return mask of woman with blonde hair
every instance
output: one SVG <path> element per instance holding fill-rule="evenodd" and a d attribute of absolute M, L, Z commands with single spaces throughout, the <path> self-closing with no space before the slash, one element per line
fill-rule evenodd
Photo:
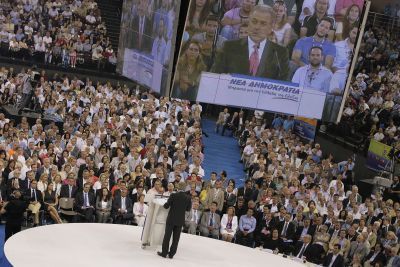
<path fill-rule="evenodd" d="M 288 22 L 287 13 L 287 9 L 286 5 L 284 1 L 276 1 L 273 7 L 273 11 L 274 10 L 276 14 L 276 18 L 275 22 L 273 26 L 273 31 L 276 38 L 276 43 L 282 46 L 287 47 L 291 39 L 292 29 L 291 25 Z"/>
<path fill-rule="evenodd" d="M 221 233 L 223 241 L 232 242 L 232 240 L 236 232 L 238 225 L 238 220 L 236 215 L 235 217 L 235 211 L 234 207 L 231 206 L 227 208 L 227 213 L 222 216 L 221 223 L 220 233 Z"/>
<path fill-rule="evenodd" d="M 183 55 L 181 56 L 177 65 L 177 69 L 175 75 L 175 79 L 174 88 L 172 93 L 172 97 L 191 100 L 195 100 L 198 92 L 198 87 L 200 80 L 201 73 L 206 70 L 206 66 L 202 58 L 201 53 L 201 46 L 199 42 L 193 40 L 188 43 L 187 48 L 183 53 Z"/>
<path fill-rule="evenodd" d="M 46 173 L 42 173 L 40 176 L 37 186 L 37 189 L 42 192 L 43 195 L 44 193 L 47 189 L 48 185 L 48 175 Z"/>

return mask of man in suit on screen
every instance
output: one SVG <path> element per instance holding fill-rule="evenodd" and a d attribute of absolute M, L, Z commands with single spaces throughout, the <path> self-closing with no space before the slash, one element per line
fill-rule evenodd
<path fill-rule="evenodd" d="M 132 24 L 130 28 L 133 31 L 132 38 L 127 46 L 138 50 L 149 53 L 151 52 L 152 44 L 151 35 L 152 37 L 152 21 L 146 13 L 148 5 L 146 0 L 140 0 L 138 7 L 137 14 L 132 21 Z"/>
<path fill-rule="evenodd" d="M 229 41 L 225 42 L 221 52 L 217 53 L 216 60 L 211 71 L 215 73 L 224 73 L 241 74 L 280 80 L 288 80 L 288 53 L 287 49 L 269 41 L 268 38 L 272 33 L 275 14 L 271 8 L 266 6 L 255 6 L 252 11 L 249 18 L 248 37 L 242 39 Z"/>
<path fill-rule="evenodd" d="M 178 185 L 179 192 L 170 195 L 167 202 L 164 204 L 164 208 L 166 209 L 170 208 L 167 218 L 165 232 L 162 245 L 162 252 L 157 252 L 158 255 L 165 258 L 168 255 L 172 259 L 176 252 L 178 245 L 182 227 L 185 223 L 185 213 L 191 211 L 192 206 L 190 196 L 185 193 L 184 190 L 186 186 L 186 182 L 180 182 Z M 173 235 L 172 243 L 170 247 L 169 246 L 171 235 Z"/>

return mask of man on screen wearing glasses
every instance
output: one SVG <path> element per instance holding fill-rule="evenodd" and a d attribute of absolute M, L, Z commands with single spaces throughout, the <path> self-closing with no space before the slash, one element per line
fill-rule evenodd
<path fill-rule="evenodd" d="M 268 37 L 272 34 L 273 24 L 275 13 L 270 7 L 264 6 L 255 6 L 249 16 L 248 37 L 238 40 L 226 41 L 221 51 L 217 53 L 216 60 L 211 71 L 215 73 L 223 73 L 242 74 L 252 76 L 261 77 L 279 80 L 288 80 L 288 53 L 286 49 L 268 40 Z"/>
<path fill-rule="evenodd" d="M 333 74 L 330 70 L 322 65 L 323 57 L 323 51 L 321 47 L 317 46 L 310 49 L 309 56 L 309 64 L 301 67 L 297 69 L 292 79 L 292 82 L 299 84 L 300 88 L 310 89 L 315 90 L 326 93 L 329 92 L 329 88 L 331 79 Z"/>

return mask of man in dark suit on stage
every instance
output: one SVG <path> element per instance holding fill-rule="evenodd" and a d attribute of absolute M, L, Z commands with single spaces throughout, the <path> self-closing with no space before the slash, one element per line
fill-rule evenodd
<path fill-rule="evenodd" d="M 333 252 L 328 254 L 327 255 L 324 260 L 323 266 L 336 267 L 343 267 L 344 265 L 344 260 L 343 256 L 339 253 L 341 249 L 341 248 L 340 244 L 335 244 L 334 247 Z"/>
<path fill-rule="evenodd" d="M 278 80 L 288 80 L 289 66 L 289 59 L 287 49 L 269 41 L 268 38 L 272 32 L 275 15 L 272 9 L 266 6 L 255 6 L 252 11 L 249 17 L 248 38 L 230 41 L 226 41 L 220 53 L 217 54 L 216 59 L 211 71 L 215 73 L 222 73 L 241 74 Z"/>
<path fill-rule="evenodd" d="M 80 192 L 76 194 L 75 203 L 75 208 L 78 212 L 84 216 L 87 222 L 92 222 L 95 208 L 95 198 L 94 193 L 90 191 L 91 185 L 90 183 L 86 183 L 83 188 L 83 191 Z"/>
<path fill-rule="evenodd" d="M 14 190 L 12 194 L 9 201 L 1 208 L 0 214 L 7 214 L 7 221 L 5 227 L 5 241 L 10 237 L 15 234 L 21 231 L 21 227 L 23 219 L 23 215 L 26 210 L 27 206 L 27 202 L 22 199 L 20 190 Z"/>
<path fill-rule="evenodd" d="M 192 206 L 190 197 L 184 191 L 186 186 L 185 182 L 178 183 L 178 188 L 179 192 L 170 195 L 168 201 L 164 204 L 164 208 L 166 209 L 170 208 L 167 219 L 164 237 L 162 245 L 162 252 L 157 252 L 158 255 L 165 258 L 168 255 L 172 259 L 176 252 L 182 228 L 185 222 L 185 213 L 190 211 Z M 169 243 L 173 233 L 173 237 L 171 247 L 169 247 Z"/>

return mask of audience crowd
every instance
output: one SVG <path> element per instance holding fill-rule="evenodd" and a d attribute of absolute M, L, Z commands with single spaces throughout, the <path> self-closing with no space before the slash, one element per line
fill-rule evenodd
<path fill-rule="evenodd" d="M 55 114 L 64 121 L 62 127 L 38 119 L 31 125 L 26 117 L 17 122 L 0 113 L 0 204 L 4 210 L 11 199 L 21 193 L 27 207 L 27 220 L 32 220 L 33 226 L 46 223 L 89 222 L 143 225 L 148 207 L 146 200 L 149 196 L 174 194 L 177 183 L 186 182 L 186 191 L 192 198 L 192 209 L 186 215 L 184 231 L 251 247 L 260 247 L 275 253 L 281 253 L 324 266 L 400 266 L 399 246 L 400 230 L 400 177 L 394 176 L 392 186 L 382 194 L 377 192 L 369 196 L 361 196 L 354 181 L 354 162 L 352 158 L 342 161 L 323 151 L 319 143 L 305 143 L 292 132 L 294 126 L 293 117 L 276 116 L 271 123 L 259 112 L 229 111 L 226 107 L 218 116 L 215 131 L 229 132 L 238 140 L 245 174 L 229 174 L 225 171 L 205 173 L 201 121 L 202 105 L 165 97 L 156 98 L 153 94 L 122 86 L 65 76 L 48 77 L 43 70 L 29 106 L 50 114 Z M 397 128 L 399 121 L 397 110 L 398 88 L 397 39 L 381 29 L 371 27 L 365 32 L 356 74 L 341 124 L 344 132 L 348 128 L 356 132 L 365 132 L 372 138 L 392 145 L 397 142 Z M 66 39 L 72 34 L 63 27 L 55 27 L 70 11 L 72 19 L 69 30 L 75 30 L 75 24 L 83 26 L 85 43 L 101 45 L 106 41 L 95 3 L 91 0 L 66 2 L 59 0 L 48 2 L 33 1 L 2 1 L 4 13 L 2 33 L 17 35 L 19 30 L 35 41 Z M 284 1 L 288 24 L 295 25 L 294 17 L 299 17 L 308 24 L 298 28 L 298 35 L 306 37 L 317 27 L 318 13 L 322 12 L 324 17 L 335 14 L 330 21 L 349 19 L 350 3 L 359 1 L 317 1 L 315 18 L 312 14 L 313 4 L 295 13 L 297 1 Z M 221 40 L 233 38 L 244 33 L 247 6 L 256 5 L 254 0 L 223 1 L 227 13 L 222 20 Z M 1 89 L 1 104 L 17 104 L 23 96 L 24 77 L 33 75 L 31 69 L 18 73 L 4 67 L 0 69 Z M 192 1 L 201 4 L 190 7 L 196 9 L 190 19 L 188 35 L 194 35 L 207 46 L 209 36 L 218 25 L 209 14 L 212 1 Z M 276 25 L 275 39 L 285 47 L 289 35 L 281 30 L 290 26 Z M 325 20 L 330 38 L 337 38 L 339 26 Z M 247 176 L 244 186 L 235 185 L 241 176 Z M 1 42 L 11 46 L 12 38 L 7 42 L 0 31 Z M 202 2 L 210 4 L 208 12 L 203 12 Z M 276 1 L 274 9 L 280 11 L 281 1 Z M 199 34 L 206 24 L 208 33 Z M 352 29 L 343 21 L 342 29 Z M 8 25 L 19 25 L 8 32 Z M 206 69 L 207 62 L 196 62 Z M 30 12 L 20 12 L 21 8 Z"/>
<path fill-rule="evenodd" d="M 216 180 L 216 175 L 211 174 L 211 197 L 216 203 L 215 207 L 210 207 L 211 212 L 223 207 L 220 232 L 221 238 L 227 240 L 234 238 L 237 243 L 250 246 L 261 246 L 271 251 L 292 255 L 323 266 L 398 266 L 400 258 L 398 255 L 400 231 L 400 185 L 398 176 L 394 177 L 392 186 L 382 194 L 378 192 L 362 197 L 354 183 L 354 162 L 352 158 L 344 161 L 337 161 L 334 155 L 325 154 L 318 143 L 303 143 L 291 131 L 293 127 L 293 118 L 276 116 L 270 125 L 257 110 L 254 117 L 244 118 L 244 112 L 229 114 L 228 109 L 224 109 L 218 116 L 216 131 L 222 126 L 224 130 L 230 129 L 237 138 L 242 150 L 242 160 L 248 178 L 244 187 L 236 188 L 234 181 L 225 179 L 226 174 L 222 174 L 220 180 Z M 217 191 L 225 187 L 225 201 L 219 200 Z M 208 235 L 218 237 L 217 231 Z M 204 203 L 205 207 L 211 203 L 209 199 Z M 201 220 L 199 230 L 203 226 Z M 228 208 L 234 204 L 234 209 Z"/>
<path fill-rule="evenodd" d="M 75 68 L 77 64 L 82 64 L 85 62 L 95 62 L 101 65 L 107 62 L 114 64 L 116 63 L 116 53 L 113 49 L 107 34 L 106 26 L 102 20 L 99 8 L 95 0 L 16 0 L 8 0 L 0 2 L 0 37 L 1 47 L 0 51 L 1 55 L 9 56 L 29 61 L 33 60 L 41 63 L 61 65 L 67 67 Z"/>
<path fill-rule="evenodd" d="M 399 133 L 398 128 L 400 125 L 399 101 L 400 97 L 398 84 L 400 72 L 400 66 L 398 63 L 398 46 L 399 42 L 396 35 L 392 35 L 381 27 L 377 27 L 369 26 L 365 31 L 357 62 L 355 73 L 350 88 L 349 96 L 346 100 L 342 120 L 339 126 L 339 130 L 344 136 L 354 133 L 360 133 L 365 136 L 366 144 L 365 148 L 368 149 L 368 144 L 371 139 L 396 147 L 399 140 Z"/>

